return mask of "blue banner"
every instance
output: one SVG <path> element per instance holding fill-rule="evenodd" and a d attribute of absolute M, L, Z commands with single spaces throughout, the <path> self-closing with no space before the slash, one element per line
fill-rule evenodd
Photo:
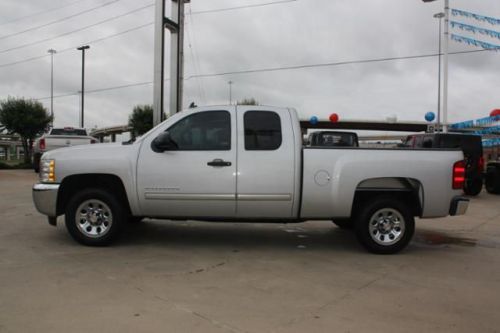
<path fill-rule="evenodd" d="M 450 24 L 452 28 L 458 28 L 462 30 L 474 33 L 479 33 L 491 37 L 495 38 L 500 39 L 500 32 L 495 31 L 478 27 L 454 21 L 451 21 Z"/>
<path fill-rule="evenodd" d="M 492 25 L 500 25 L 500 19 L 495 18 L 481 15 L 472 13 L 465 11 L 456 9 L 452 9 L 451 12 L 453 16 L 461 16 L 469 18 L 472 18 L 482 22 L 486 22 Z"/>
<path fill-rule="evenodd" d="M 494 138 L 496 139 L 491 139 L 483 140 L 483 147 L 491 147 L 500 146 L 500 138 Z"/>
<path fill-rule="evenodd" d="M 484 126 L 488 125 L 492 125 L 497 122 L 500 121 L 500 115 L 497 115 L 497 116 L 481 118 L 476 120 L 471 120 L 453 124 L 452 123 L 449 127 L 452 129 L 464 129 L 468 128 Z"/>
<path fill-rule="evenodd" d="M 451 34 L 451 38 L 452 40 L 460 43 L 464 43 L 468 45 L 479 47 L 484 48 L 482 49 L 498 51 L 500 50 L 500 45 L 497 45 L 477 40 L 453 34 Z"/>

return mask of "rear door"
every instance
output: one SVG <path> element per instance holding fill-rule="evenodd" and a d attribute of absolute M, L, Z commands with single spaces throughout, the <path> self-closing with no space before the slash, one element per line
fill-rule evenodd
<path fill-rule="evenodd" d="M 237 106 L 238 146 L 237 166 L 238 170 L 237 187 L 237 217 L 242 218 L 288 218 L 293 216 L 294 190 L 296 174 L 295 151 L 290 114 L 287 109 L 269 110 L 264 107 L 246 106 Z"/>

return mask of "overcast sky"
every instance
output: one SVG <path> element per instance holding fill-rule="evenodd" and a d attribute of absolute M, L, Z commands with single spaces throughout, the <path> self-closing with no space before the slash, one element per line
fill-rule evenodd
<path fill-rule="evenodd" d="M 211 74 L 247 70 L 438 53 L 438 21 L 432 15 L 443 10 L 443 0 L 425 5 L 421 0 L 301 0 L 244 9 L 202 13 L 215 9 L 275 2 L 280 0 L 193 0 L 187 7 L 185 47 L 185 107 L 193 100 L 199 105 L 227 104 L 229 97 L 228 81 L 233 81 L 233 99 L 254 97 L 260 104 L 296 107 L 303 119 L 314 115 L 325 119 L 334 111 L 343 119 L 383 120 L 395 114 L 399 120 L 424 120 L 425 112 L 437 110 L 437 57 L 254 73 L 188 78 L 192 75 Z M 0 5 L 0 100 L 10 96 L 38 98 L 50 109 L 50 58 L 46 52 L 50 47 L 58 51 L 54 58 L 55 86 L 55 126 L 78 126 L 81 53 L 74 48 L 87 42 L 90 46 L 86 59 L 85 125 L 89 128 L 125 124 L 135 104 L 152 104 L 153 96 L 152 84 L 137 85 L 128 88 L 91 92 L 98 89 L 153 81 L 153 25 L 146 25 L 154 20 L 153 0 L 1 0 Z M 449 120 L 455 122 L 487 116 L 492 109 L 500 108 L 500 52 L 490 51 L 450 56 L 449 97 Z M 500 0 L 451 0 L 451 7 L 485 15 L 500 18 Z M 453 30 L 457 34 L 500 45 L 500 39 Z M 498 31 L 500 27 L 456 16 L 458 21 Z M 147 8 L 75 33 L 70 32 L 143 7 Z M 474 50 L 478 48 L 451 41 L 450 51 Z M 95 41 L 139 26 L 142 28 L 110 38 Z M 58 20 L 61 22 L 36 29 L 29 29 Z M 165 97 L 168 109 L 168 84 Z M 167 37 L 167 67 L 169 38 Z M 34 60 L 14 64 L 29 58 Z"/>

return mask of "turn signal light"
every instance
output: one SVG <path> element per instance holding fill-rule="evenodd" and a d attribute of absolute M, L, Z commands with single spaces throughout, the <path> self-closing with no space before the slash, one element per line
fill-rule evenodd
<path fill-rule="evenodd" d="M 459 161 L 454 164 L 453 169 L 452 188 L 455 189 L 463 189 L 465 181 L 465 170 L 466 166 L 464 161 Z"/>

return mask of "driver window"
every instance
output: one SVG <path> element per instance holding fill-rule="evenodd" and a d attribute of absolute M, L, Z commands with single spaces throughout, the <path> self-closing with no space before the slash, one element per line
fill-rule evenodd
<path fill-rule="evenodd" d="M 177 150 L 200 151 L 218 151 L 231 149 L 231 131 L 230 114 L 226 111 L 209 111 L 192 114 L 181 120 L 169 128 L 168 130 L 172 139 L 178 146 Z"/>

